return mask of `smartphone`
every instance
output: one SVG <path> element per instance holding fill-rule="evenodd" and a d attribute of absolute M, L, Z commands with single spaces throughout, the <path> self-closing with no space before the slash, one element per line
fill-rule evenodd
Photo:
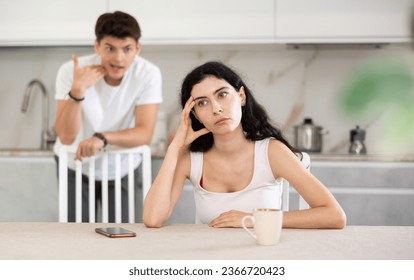
<path fill-rule="evenodd" d="M 114 238 L 125 237 L 135 237 L 136 235 L 136 233 L 132 231 L 125 229 L 121 227 L 108 227 L 106 228 L 95 228 L 95 232 L 102 234 L 108 237 Z"/>

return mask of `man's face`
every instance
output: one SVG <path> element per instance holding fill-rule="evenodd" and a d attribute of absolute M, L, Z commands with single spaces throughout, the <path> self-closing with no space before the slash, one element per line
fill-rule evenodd
<path fill-rule="evenodd" d="M 115 86 L 120 84 L 125 73 L 132 62 L 136 56 L 139 52 L 140 48 L 140 44 L 136 40 L 131 37 L 128 37 L 121 39 L 110 36 L 106 36 L 99 42 L 95 41 L 95 50 L 97 54 L 101 56 L 102 65 L 105 69 L 106 72 L 104 78 L 106 82 L 110 85 Z"/>

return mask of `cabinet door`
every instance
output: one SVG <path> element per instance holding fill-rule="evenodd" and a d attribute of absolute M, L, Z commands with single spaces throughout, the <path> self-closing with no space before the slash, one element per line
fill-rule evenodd
<path fill-rule="evenodd" d="M 228 0 L 224 1 L 218 0 L 203 1 L 199 0 L 176 0 L 172 1 L 162 0 L 143 0 L 139 1 L 119 0 L 109 0 L 109 9 L 112 11 L 119 10 L 127 12 L 136 17 L 143 31 L 142 42 L 154 44 L 173 43 L 182 44 L 187 43 L 227 43 L 250 42 L 272 42 L 274 37 L 273 23 L 274 11 L 274 0 L 268 0 L 253 1 L 249 0 Z"/>
<path fill-rule="evenodd" d="M 94 32 L 94 27 L 98 16 L 106 11 L 106 2 L 101 0 L 62 0 L 58 1 L 42 0 L 31 1 L 29 0 L 14 0 L 12 1 L 7 1 L 7 5 L 2 5 L 0 12 L 0 45 L 6 46 L 20 45 L 92 45 L 95 37 Z"/>
<path fill-rule="evenodd" d="M 395 1 L 385 0 L 308 0 L 276 0 L 276 12 L 275 21 L 277 42 L 306 43 L 341 42 L 350 43 L 359 42 L 363 43 L 394 42 L 406 42 L 410 41 L 410 21 L 413 9 L 413 0 L 399 0 Z"/>
<path fill-rule="evenodd" d="M 343 161 L 313 161 L 311 164 L 311 172 L 327 186 L 342 206 L 347 216 L 347 225 L 376 225 L 389 226 L 393 225 L 404 226 L 414 226 L 414 188 L 413 184 L 414 180 L 414 162 L 387 162 Z"/>

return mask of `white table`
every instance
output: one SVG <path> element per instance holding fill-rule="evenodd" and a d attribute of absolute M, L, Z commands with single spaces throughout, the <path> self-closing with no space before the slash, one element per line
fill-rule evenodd
<path fill-rule="evenodd" d="M 50 260 L 58 259 L 65 260 L 107 260 L 111 259 L 128 260 L 140 259 L 153 260 L 168 259 L 175 260 L 188 259 L 193 260 L 212 259 L 232 259 L 236 260 L 249 259 L 268 259 L 301 260 L 310 259 L 321 260 L 328 259 L 341 260 L 345 259 L 356 260 L 368 259 L 379 260 L 395 260 L 414 259 L 414 227 L 393 227 L 349 226 L 342 230 L 309 230 L 283 229 L 281 240 L 279 244 L 274 246 L 260 246 L 242 229 L 227 228 L 223 229 L 210 228 L 206 225 L 183 224 L 177 225 L 167 225 L 159 229 L 150 229 L 141 224 L 86 224 L 64 223 L 22 223 L 0 223 L 0 259 L 18 260 L 22 259 L 29 260 L 37 259 Z M 95 233 L 94 228 L 107 226 L 120 226 L 137 232 L 137 238 L 111 238 Z"/>

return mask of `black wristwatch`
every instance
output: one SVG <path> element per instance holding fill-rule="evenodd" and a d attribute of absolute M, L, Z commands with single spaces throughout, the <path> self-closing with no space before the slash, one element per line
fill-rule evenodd
<path fill-rule="evenodd" d="M 104 135 L 101 133 L 96 132 L 96 133 L 93 134 L 93 137 L 95 137 L 103 141 L 104 145 L 103 148 L 105 148 L 107 146 L 108 142 Z"/>

